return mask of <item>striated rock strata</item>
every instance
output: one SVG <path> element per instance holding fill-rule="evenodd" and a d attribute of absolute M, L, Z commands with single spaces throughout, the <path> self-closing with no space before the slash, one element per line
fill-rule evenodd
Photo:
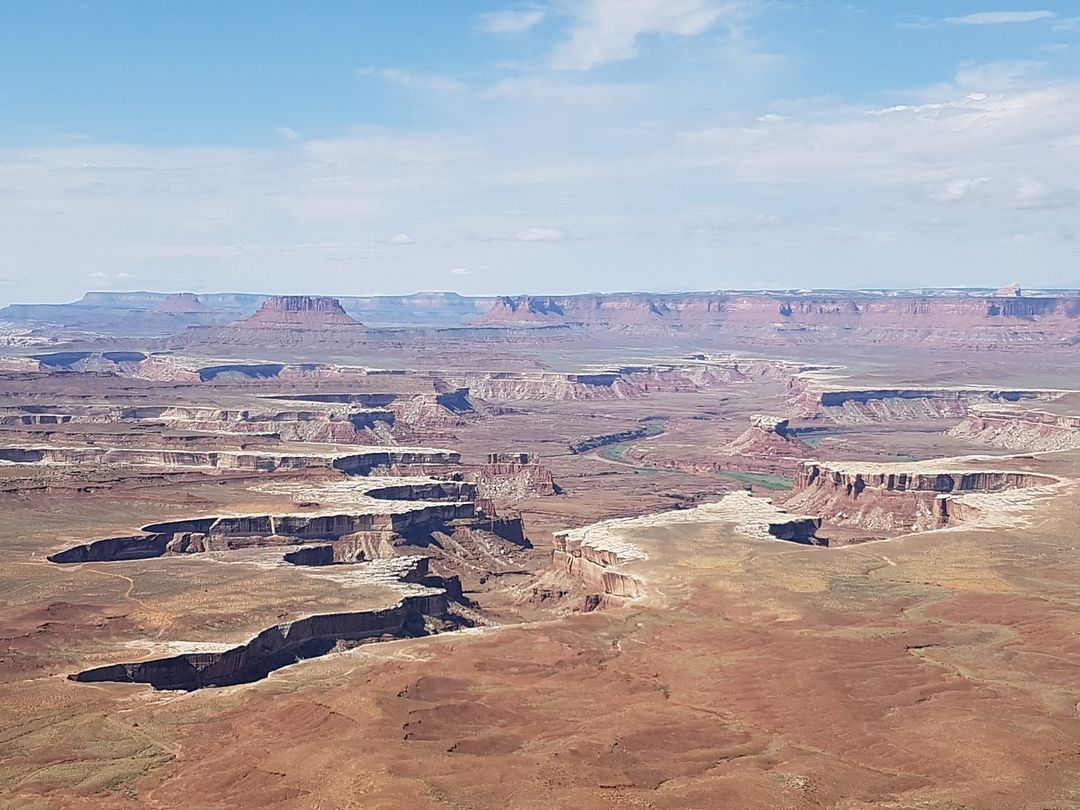
<path fill-rule="evenodd" d="M 1037 410 L 996 410 L 981 408 L 948 431 L 947 436 L 978 441 L 993 447 L 1022 450 L 1032 452 L 1080 449 L 1080 416 L 1055 414 Z"/>
<path fill-rule="evenodd" d="M 960 519 L 952 510 L 955 496 L 971 493 L 993 493 L 1056 484 L 1058 479 L 1050 476 L 1016 470 L 972 469 L 960 463 L 916 462 L 906 465 L 894 465 L 863 463 L 828 463 L 806 461 L 795 480 L 795 494 L 786 502 L 785 507 L 814 511 L 825 516 L 831 524 L 856 527 L 870 531 L 892 534 L 941 528 L 957 523 Z"/>
<path fill-rule="evenodd" d="M 739 534 L 759 540 L 784 540 L 806 544 L 815 544 L 821 519 L 815 516 L 791 514 L 775 506 L 770 499 L 755 497 L 743 491 L 724 495 L 721 501 L 692 508 L 631 518 L 615 519 L 554 533 L 553 567 L 597 592 L 592 604 L 617 605 L 645 594 L 647 576 L 639 566 L 627 567 L 649 559 L 649 555 L 636 538 L 642 536 L 649 529 L 681 524 L 704 523 L 729 523 Z"/>

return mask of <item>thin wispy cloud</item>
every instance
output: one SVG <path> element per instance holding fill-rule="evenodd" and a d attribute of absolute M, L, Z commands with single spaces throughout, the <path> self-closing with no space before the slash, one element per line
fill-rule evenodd
<path fill-rule="evenodd" d="M 469 89 L 468 84 L 456 78 L 442 74 L 414 72 L 396 68 L 377 68 L 373 66 L 364 66 L 356 69 L 356 75 L 365 78 L 375 78 L 387 83 L 404 88 L 435 92 L 464 92 Z"/>
<path fill-rule="evenodd" d="M 525 242 L 552 242 L 563 241 L 567 239 L 567 234 L 561 228 L 545 227 L 531 227 L 515 233 L 515 240 Z"/>
<path fill-rule="evenodd" d="M 732 18 L 744 11 L 746 6 L 744 2 L 712 0 L 583 0 L 573 18 L 568 38 L 551 54 L 550 67 L 561 70 L 588 70 L 608 63 L 632 59 L 638 55 L 641 38 L 650 35 L 665 35 L 677 37 L 691 37 L 703 34 L 724 17 Z"/>
<path fill-rule="evenodd" d="M 528 9 L 516 10 L 508 9 L 483 14 L 478 17 L 478 29 L 486 33 L 499 34 L 514 34 L 523 33 L 533 28 L 545 19 L 546 13 L 539 9 Z"/>
<path fill-rule="evenodd" d="M 1057 16 L 1054 11 L 1044 10 L 1033 10 L 1031 11 L 991 11 L 974 13 L 966 15 L 945 18 L 947 23 L 958 25 L 995 25 L 1028 23 L 1052 19 Z"/>

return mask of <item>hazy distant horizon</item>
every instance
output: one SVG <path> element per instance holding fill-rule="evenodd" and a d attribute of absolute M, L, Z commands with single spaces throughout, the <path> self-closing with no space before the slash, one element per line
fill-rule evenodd
<path fill-rule="evenodd" d="M 408 293 L 356 293 L 344 292 L 316 293 L 297 291 L 281 291 L 265 292 L 246 290 L 224 290 L 195 292 L 191 290 L 86 290 L 82 295 L 70 300 L 15 301 L 0 303 L 0 307 L 11 305 L 46 306 L 76 304 L 89 295 L 129 296 L 134 295 L 166 296 L 190 293 L 205 298 L 228 296 L 301 296 L 345 298 L 403 298 L 427 295 L 454 295 L 469 299 L 500 298 L 565 298 L 591 296 L 626 296 L 649 295 L 664 296 L 730 294 L 772 294 L 776 295 L 850 293 L 883 293 L 940 294 L 952 292 L 961 293 L 993 293 L 1002 287 L 965 286 L 930 287 L 915 287 L 752 288 L 725 288 L 686 290 L 592 290 L 581 292 L 518 292 L 468 293 L 452 290 L 418 290 Z M 1080 287 L 1053 287 L 1027 288 L 1022 286 L 1022 295 L 1059 294 L 1080 294 Z"/>

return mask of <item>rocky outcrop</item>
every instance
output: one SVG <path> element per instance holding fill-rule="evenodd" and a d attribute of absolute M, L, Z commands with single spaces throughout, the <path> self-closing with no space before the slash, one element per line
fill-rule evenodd
<path fill-rule="evenodd" d="M 683 524 L 729 524 L 738 534 L 758 540 L 784 540 L 804 544 L 819 544 L 817 533 L 822 521 L 819 517 L 790 513 L 774 505 L 770 499 L 752 496 L 744 491 L 724 495 L 720 502 L 705 504 L 692 508 L 630 518 L 615 519 L 555 533 L 552 563 L 555 570 L 581 582 L 595 593 L 587 601 L 593 605 L 612 606 L 647 595 L 648 576 L 639 564 L 650 559 L 650 555 L 640 542 L 627 539 L 628 534 L 635 537 L 645 536 L 645 530 Z"/>
<path fill-rule="evenodd" d="M 1057 414 L 1036 410 L 1003 410 L 979 409 L 945 434 L 951 437 L 976 441 L 998 448 L 1013 449 L 1034 452 L 1080 449 L 1080 416 Z"/>
<path fill-rule="evenodd" d="M 439 530 L 457 521 L 483 523 L 473 502 L 433 503 L 420 502 L 398 510 L 382 512 L 375 510 L 354 513 L 330 511 L 292 514 L 216 516 L 164 522 L 145 526 L 143 531 L 149 533 L 141 537 L 107 538 L 76 546 L 49 556 L 49 561 L 57 563 L 79 563 L 93 561 L 117 561 L 155 557 L 164 555 L 223 551 L 262 546 L 285 546 L 301 542 L 342 540 L 359 533 L 380 532 L 402 536 L 417 532 L 428 533 Z"/>
<path fill-rule="evenodd" d="M 794 393 L 791 403 L 796 412 L 805 417 L 822 417 L 841 424 L 861 424 L 904 421 L 929 421 L 963 417 L 980 406 L 1017 402 L 1051 401 L 1061 395 L 1062 391 L 1017 389 L 1007 390 L 983 388 L 943 388 L 933 389 L 908 389 L 902 388 L 823 390 L 805 389 Z"/>
<path fill-rule="evenodd" d="M 333 563 L 401 556 L 400 549 L 430 546 L 433 535 L 475 531 L 490 539 L 520 547 L 529 547 L 520 517 L 500 517 L 487 501 L 477 501 L 477 486 L 470 482 L 427 479 L 362 478 L 331 481 L 318 486 L 286 481 L 255 485 L 255 491 L 312 499 L 298 504 L 304 511 L 281 513 L 247 513 L 228 515 L 206 515 L 149 524 L 142 528 L 144 534 L 94 540 L 52 554 L 48 559 L 55 563 L 110 562 L 182 554 L 229 551 L 262 547 L 291 547 L 303 544 L 303 549 L 288 548 L 285 560 L 299 564 L 314 564 L 311 560 L 321 560 L 329 547 Z"/>
<path fill-rule="evenodd" d="M 813 511 L 823 515 L 830 524 L 892 534 L 922 531 L 948 526 L 957 518 L 950 508 L 953 497 L 970 493 L 992 493 L 1057 484 L 1057 479 L 1050 476 L 1016 470 L 972 469 L 960 465 L 946 466 L 939 462 L 914 462 L 907 466 L 864 463 L 824 463 L 809 461 L 804 463 L 796 479 L 794 493 L 784 507 Z"/>
<path fill-rule="evenodd" d="M 493 453 L 488 456 L 488 463 L 474 466 L 469 473 L 477 485 L 481 497 L 489 499 L 504 499 L 519 500 L 531 497 L 556 495 L 557 489 L 551 471 L 528 453 Z"/>
<path fill-rule="evenodd" d="M 995 291 L 995 297 L 1004 297 L 1006 298 L 1013 297 L 1017 298 L 1022 297 L 1022 289 L 1020 283 L 1013 283 Z"/>
<path fill-rule="evenodd" d="M 813 452 L 812 448 L 800 439 L 790 427 L 789 420 L 778 417 L 757 414 L 750 417 L 750 427 L 722 450 L 722 454 L 749 457 L 757 459 L 770 458 L 804 458 Z"/>
<path fill-rule="evenodd" d="M 0 462 L 88 465 L 115 464 L 167 468 L 199 468 L 213 470 L 265 471 L 311 469 L 336 469 L 351 475 L 367 475 L 379 468 L 441 466 L 460 463 L 460 454 L 454 451 L 430 448 L 390 447 L 372 447 L 356 452 L 299 453 L 260 451 L 223 451 L 177 450 L 150 448 L 129 448 L 36 446 L 32 447 L 0 447 Z"/>
<path fill-rule="evenodd" d="M 582 454 L 606 446 L 639 440 L 656 434 L 655 422 L 638 427 L 612 433 L 600 434 L 579 439 L 569 444 L 568 449 L 573 454 Z"/>
<path fill-rule="evenodd" d="M 329 297 L 297 296 L 273 296 L 263 301 L 258 310 L 251 316 L 220 328 L 192 327 L 162 345 L 173 347 L 184 345 L 265 347 L 270 346 L 303 346 L 312 347 L 335 343 L 363 344 L 369 340 L 370 333 L 362 324 L 347 313 L 338 299 Z"/>
<path fill-rule="evenodd" d="M 391 409 L 357 407 L 353 405 L 326 405 L 321 407 L 301 408 L 273 404 L 267 401 L 243 408 L 222 408 L 211 406 L 158 406 L 152 405 L 122 406 L 77 404 L 45 405 L 0 408 L 0 426 L 33 426 L 67 424 L 86 424 L 90 425 L 124 423 L 164 425 L 177 430 L 207 433 L 257 435 L 291 441 L 326 442 L 349 444 L 379 444 L 378 438 L 391 431 L 397 417 Z"/>
<path fill-rule="evenodd" d="M 86 670 L 71 676 L 71 680 L 87 683 L 102 682 L 146 683 L 160 690 L 193 690 L 247 683 L 264 678 L 271 672 L 299 661 L 326 654 L 342 646 L 366 641 L 428 634 L 432 619 L 447 619 L 449 602 L 446 593 L 433 591 L 422 595 L 404 597 L 398 604 L 379 610 L 315 615 L 267 628 L 245 644 L 220 651 L 196 652 L 132 663 L 123 663 Z"/>
<path fill-rule="evenodd" d="M 235 324 L 236 327 L 261 329 L 270 328 L 302 329 L 306 330 L 335 329 L 343 327 L 360 327 L 360 323 L 348 315 L 338 299 L 330 297 L 292 296 L 273 296 L 265 301 L 254 315 Z"/>
<path fill-rule="evenodd" d="M 741 361 L 730 357 L 712 360 L 691 360 L 678 364 L 603 367 L 580 373 L 522 372 L 493 372 L 444 375 L 453 384 L 468 388 L 471 396 L 488 401 L 551 400 L 563 401 L 621 399 L 639 397 L 655 392 L 677 392 L 706 390 L 746 382 L 754 378 L 791 373 L 791 368 L 786 363 L 763 361 Z"/>

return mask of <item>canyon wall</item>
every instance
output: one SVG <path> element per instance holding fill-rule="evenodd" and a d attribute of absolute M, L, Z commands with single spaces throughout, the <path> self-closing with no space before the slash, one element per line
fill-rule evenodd
<path fill-rule="evenodd" d="M 197 652 L 139 662 L 117 664 L 86 670 L 71 676 L 72 680 L 83 682 L 115 682 L 146 683 L 160 690 L 192 690 L 246 683 L 261 679 L 272 671 L 304 659 L 328 653 L 344 642 L 356 642 L 388 636 L 397 637 L 423 634 L 426 617 L 443 618 L 448 615 L 448 599 L 446 593 L 434 592 L 406 597 L 394 606 L 379 610 L 316 615 L 267 628 L 245 644 L 222 651 Z"/>
<path fill-rule="evenodd" d="M 795 480 L 794 494 L 785 502 L 785 508 L 809 511 L 822 515 L 831 525 L 861 528 L 869 532 L 881 532 L 887 535 L 942 528 L 956 521 L 958 516 L 951 507 L 956 497 L 969 493 L 994 493 L 1044 486 L 1058 482 L 1053 476 L 1013 470 L 979 470 L 937 467 L 926 462 L 917 462 L 907 466 L 864 463 L 824 463 L 809 461 L 803 464 Z"/>
<path fill-rule="evenodd" d="M 554 297 L 501 297 L 476 323 L 530 326 L 570 323 L 590 327 L 635 331 L 718 329 L 735 334 L 784 335 L 796 341 L 839 337 L 875 342 L 911 340 L 918 342 L 935 340 L 976 344 L 1027 342 L 1059 342 L 1080 337 L 1080 297 L 1075 294 L 1051 296 L 1000 295 L 993 292 L 920 293 L 910 292 L 837 291 L 798 293 L 755 293 L 733 292 L 666 294 L 615 294 Z"/>
<path fill-rule="evenodd" d="M 977 441 L 993 447 L 1034 452 L 1080 449 L 1080 416 L 1063 415 L 1034 410 L 1009 410 L 995 411 L 987 409 L 979 409 L 947 432 L 947 436 Z"/>

